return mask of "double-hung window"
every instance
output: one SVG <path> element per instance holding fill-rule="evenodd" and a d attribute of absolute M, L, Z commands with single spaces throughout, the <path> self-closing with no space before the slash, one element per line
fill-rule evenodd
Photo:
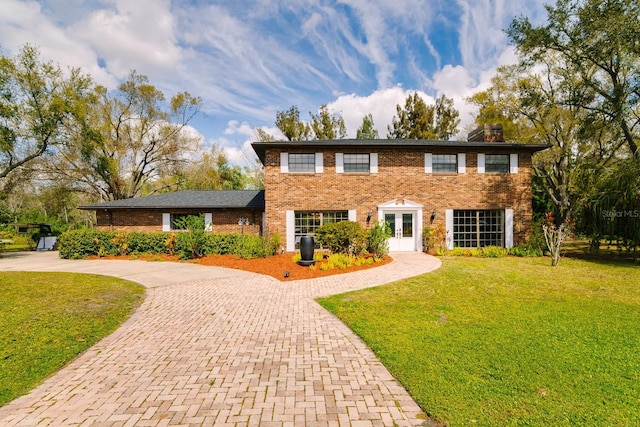
<path fill-rule="evenodd" d="M 510 169 L 510 156 L 507 154 L 485 154 L 485 173 L 509 173 Z"/>
<path fill-rule="evenodd" d="M 305 172 L 314 173 L 316 168 L 315 153 L 288 153 L 288 166 L 289 172 Z"/>
<path fill-rule="evenodd" d="M 457 154 L 432 154 L 432 173 L 457 173 Z"/>
<path fill-rule="evenodd" d="M 344 172 L 347 173 L 351 172 L 355 173 L 359 172 L 366 173 L 370 172 L 370 154 L 361 154 L 345 153 L 343 158 L 344 164 Z"/>

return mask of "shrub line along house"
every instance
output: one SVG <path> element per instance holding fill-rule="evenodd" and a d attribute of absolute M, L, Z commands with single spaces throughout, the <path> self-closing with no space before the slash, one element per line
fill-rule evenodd
<path fill-rule="evenodd" d="M 507 247 L 526 242 L 531 235 L 532 213 L 532 154 L 549 147 L 541 144 L 523 144 L 503 142 L 501 126 L 485 126 L 470 134 L 467 141 L 392 140 L 333 140 L 254 142 L 252 146 L 264 167 L 265 191 L 183 191 L 134 199 L 107 202 L 80 208 L 96 210 L 97 228 L 115 230 L 170 231 L 175 217 L 187 214 L 204 213 L 208 229 L 217 232 L 245 232 L 280 235 L 286 252 L 294 252 L 302 236 L 311 235 L 323 224 L 345 220 L 356 221 L 368 229 L 377 221 L 388 221 L 393 234 L 389 241 L 391 251 L 421 251 L 423 227 L 445 225 L 447 247 L 479 247 L 493 245 Z"/>

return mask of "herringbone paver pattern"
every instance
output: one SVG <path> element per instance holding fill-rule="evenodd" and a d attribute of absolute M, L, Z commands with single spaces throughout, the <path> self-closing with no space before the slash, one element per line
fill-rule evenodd
<path fill-rule="evenodd" d="M 425 423 L 421 410 L 360 339 L 332 315 L 315 303 L 314 297 L 367 287 L 426 272 L 438 267 L 439 261 L 422 254 L 397 254 L 393 264 L 369 270 L 312 280 L 283 282 L 264 276 L 244 272 L 172 285 L 149 287 L 145 302 L 119 330 L 93 347 L 32 392 L 0 408 L 0 424 L 14 426 L 209 426 L 410 426 Z"/>

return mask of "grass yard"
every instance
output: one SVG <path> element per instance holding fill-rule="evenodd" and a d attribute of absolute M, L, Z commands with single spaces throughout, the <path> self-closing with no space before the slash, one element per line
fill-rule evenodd
<path fill-rule="evenodd" d="M 339 317 L 364 339 L 388 368 L 404 385 L 427 414 L 444 425 L 458 426 L 640 426 L 640 266 L 563 258 L 557 267 L 551 267 L 549 258 L 475 258 L 445 257 L 441 269 L 429 274 L 388 285 L 318 300 L 321 304 Z"/>
<path fill-rule="evenodd" d="M 145 288 L 137 284 L 119 279 L 104 276 L 64 273 L 0 272 L 0 406 L 29 391 L 92 345 L 115 330 L 121 323 L 129 317 L 142 300 Z"/>

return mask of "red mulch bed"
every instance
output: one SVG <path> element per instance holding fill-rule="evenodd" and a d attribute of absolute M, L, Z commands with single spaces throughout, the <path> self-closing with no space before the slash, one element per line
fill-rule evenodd
<path fill-rule="evenodd" d="M 163 255 L 112 256 L 100 257 L 91 257 L 91 259 L 107 259 L 160 261 L 187 262 L 210 266 L 218 266 L 243 270 L 268 275 L 276 278 L 282 281 L 308 279 L 352 272 L 384 265 L 392 261 L 392 257 L 386 256 L 381 262 L 342 269 L 335 268 L 324 271 L 320 270 L 317 264 L 315 269 L 301 266 L 293 261 L 294 254 L 290 253 L 265 258 L 247 259 L 242 259 L 233 255 L 209 255 L 198 259 L 183 261 L 179 261 L 177 256 Z M 289 277 L 285 279 L 284 275 L 285 271 L 289 271 Z"/>

